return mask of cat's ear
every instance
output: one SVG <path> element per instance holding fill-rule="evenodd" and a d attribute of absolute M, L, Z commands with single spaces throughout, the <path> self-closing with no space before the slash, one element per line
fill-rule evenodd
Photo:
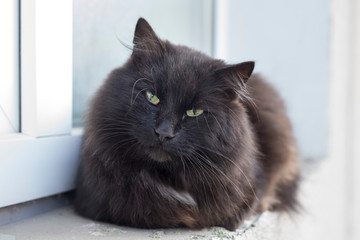
<path fill-rule="evenodd" d="M 139 19 L 136 25 L 134 37 L 133 41 L 134 45 L 134 51 L 155 51 L 160 50 L 162 46 L 162 42 L 158 37 L 148 22 L 143 18 L 139 18 Z"/>
<path fill-rule="evenodd" d="M 244 62 L 237 64 L 227 66 L 223 68 L 217 70 L 216 73 L 219 76 L 228 80 L 233 79 L 246 83 L 247 81 L 250 77 L 253 71 L 255 64 L 253 61 L 247 61 L 249 62 Z"/>

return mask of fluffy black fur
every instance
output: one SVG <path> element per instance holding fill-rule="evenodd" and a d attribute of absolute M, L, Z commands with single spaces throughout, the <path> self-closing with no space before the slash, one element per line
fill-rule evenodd
<path fill-rule="evenodd" d="M 250 77 L 254 67 L 253 62 L 228 65 L 187 47 L 174 45 L 158 38 L 148 23 L 143 19 L 139 19 L 135 32 L 133 53 L 126 64 L 112 72 L 93 100 L 86 125 L 82 148 L 82 158 L 77 183 L 76 211 L 82 215 L 97 220 L 130 226 L 148 228 L 185 226 L 196 229 L 217 225 L 234 231 L 246 217 L 268 209 L 286 210 L 295 208 L 298 173 L 296 151 L 290 125 L 281 100 L 273 89 L 258 76 Z M 161 101 L 156 105 L 150 103 L 145 96 L 146 90 L 154 93 Z M 203 109 L 204 113 L 197 117 L 188 117 L 185 112 L 191 109 Z"/>

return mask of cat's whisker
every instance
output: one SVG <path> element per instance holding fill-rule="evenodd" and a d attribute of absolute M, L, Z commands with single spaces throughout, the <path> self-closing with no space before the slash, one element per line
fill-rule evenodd
<path fill-rule="evenodd" d="M 141 89 L 135 96 L 135 97 L 131 103 L 131 107 L 133 104 L 136 100 L 140 93 L 147 90 L 147 88 L 143 88 L 145 89 Z"/>
<path fill-rule="evenodd" d="M 114 152 L 120 148 L 128 145 L 133 142 L 137 143 L 137 140 L 134 138 L 129 138 L 127 139 L 123 139 L 122 141 L 118 141 L 113 144 L 110 148 L 107 148 Z M 110 140 L 108 139 L 103 139 L 103 141 Z"/>
<path fill-rule="evenodd" d="M 220 178 L 219 178 L 213 176 L 217 176 L 217 172 L 209 166 L 199 159 L 198 158 L 197 157 L 202 158 L 204 156 L 199 155 L 198 153 L 194 152 L 194 154 L 198 156 L 196 157 L 196 158 L 188 157 L 188 161 L 192 162 L 198 167 L 200 171 L 199 171 L 205 179 L 206 183 L 207 183 L 207 187 L 205 188 L 204 197 L 205 198 L 207 203 L 209 204 L 208 196 L 207 195 L 209 191 L 212 199 L 211 205 L 213 203 L 215 207 L 220 210 L 223 206 L 219 205 L 218 197 L 220 197 L 214 191 L 213 186 L 219 186 L 219 187 L 224 190 L 220 193 L 225 193 L 225 194 L 230 201 L 230 196 L 229 196 L 225 186 L 226 183 Z"/>
<path fill-rule="evenodd" d="M 118 43 L 119 41 L 121 45 L 122 45 L 129 50 L 133 51 L 133 47 L 130 45 L 126 43 L 122 40 L 120 38 L 116 32 L 115 35 L 116 39 L 117 37 Z"/>
<path fill-rule="evenodd" d="M 232 109 L 227 105 L 223 103 L 219 102 L 218 104 L 222 106 L 228 110 L 232 115 L 234 117 L 238 117 L 238 114 L 233 111 L 235 110 Z"/>
<path fill-rule="evenodd" d="M 129 133 L 129 129 L 122 129 L 124 130 L 116 129 L 111 129 L 111 131 L 109 131 L 105 129 L 99 129 L 96 131 L 96 135 L 100 137 L 105 136 L 119 136 L 123 138 L 125 134 L 128 134 Z"/>
<path fill-rule="evenodd" d="M 198 168 L 199 167 L 195 165 L 196 163 L 197 162 L 190 160 L 192 159 L 187 158 L 188 161 L 186 161 L 192 165 L 192 168 L 190 168 L 196 172 L 198 177 L 200 177 L 200 181 L 203 189 L 204 194 L 205 193 L 207 192 L 207 187 L 206 189 L 205 183 L 208 182 L 205 175 L 204 176 L 204 172 L 199 170 Z M 208 197 L 207 195 L 203 196 L 205 197 L 204 202 L 208 204 L 206 205 L 209 205 Z M 210 190 L 212 194 L 211 195 L 214 199 L 214 196 L 211 189 Z M 216 204 L 216 201 L 215 202 Z"/>
<path fill-rule="evenodd" d="M 212 177 L 215 175 L 216 177 L 217 173 L 217 172 L 209 166 L 208 165 L 204 165 L 202 160 L 204 160 L 204 157 L 200 155 L 200 154 L 195 151 L 193 152 L 193 156 L 197 156 L 195 158 L 191 157 L 186 158 L 188 159 L 188 160 L 193 162 L 197 164 L 202 170 L 206 170 L 203 172 L 207 173 L 209 171 L 210 175 L 211 173 L 210 178 L 211 182 L 214 182 L 215 179 L 223 189 L 224 191 L 225 189 L 224 184 L 220 178 L 216 178 Z M 198 160 L 200 161 L 195 161 Z M 225 190 L 224 192 L 226 192 Z M 215 196 L 214 194 L 213 196 Z"/>
<path fill-rule="evenodd" d="M 138 92 L 133 100 L 131 100 L 130 101 L 130 106 L 128 110 L 125 115 L 126 116 L 128 116 L 133 108 L 133 105 L 140 93 L 147 90 L 147 88 L 143 88 L 145 89 L 142 89 Z M 130 98 L 132 99 L 132 97 Z"/>
<path fill-rule="evenodd" d="M 132 87 L 131 97 L 130 101 L 131 99 L 130 105 L 132 105 L 135 100 L 133 102 L 133 97 L 135 88 L 138 82 L 143 81 L 145 81 L 154 82 L 144 77 L 141 78 L 137 79 L 134 83 Z"/>
<path fill-rule="evenodd" d="M 222 132 L 223 136 L 226 136 L 226 133 L 224 131 L 222 126 L 215 115 L 210 111 L 209 113 L 210 113 L 217 123 L 221 132 Z"/>
<path fill-rule="evenodd" d="M 211 136 L 215 136 L 211 130 L 210 125 L 209 127 L 209 123 L 206 117 L 204 118 L 209 132 L 213 135 Z M 208 110 L 209 112 L 209 109 Z"/>
<path fill-rule="evenodd" d="M 256 210 L 253 209 L 245 198 L 246 198 L 246 194 L 239 189 L 238 185 L 233 182 L 223 171 L 212 162 L 208 159 L 203 157 L 202 159 L 206 161 L 206 163 L 210 165 L 219 173 L 228 180 L 229 183 L 234 187 L 236 191 L 242 195 L 244 202 L 251 211 L 253 211 L 253 213 L 256 213 Z M 248 178 L 242 170 L 240 167 L 235 164 L 233 165 L 242 173 L 249 185 L 249 187 L 250 187 L 254 197 L 257 199 L 257 195 L 256 195 L 252 185 L 249 180 Z M 198 147 L 211 152 L 227 159 L 228 160 L 229 160 L 227 157 L 223 156 L 223 155 L 200 146 L 196 145 Z M 206 155 L 203 151 L 202 153 L 205 155 Z"/>
<path fill-rule="evenodd" d="M 106 128 L 108 126 L 113 126 L 120 127 L 121 124 L 121 127 L 132 126 L 132 124 L 130 124 L 128 120 L 122 119 L 121 118 L 117 119 L 112 119 L 102 118 L 103 122 L 102 120 L 102 126 L 103 124 L 102 128 Z"/>
<path fill-rule="evenodd" d="M 127 151 L 122 155 L 125 157 L 127 157 L 127 155 L 130 151 L 131 149 L 132 151 L 132 148 L 138 145 L 139 147 L 140 145 L 136 140 L 135 143 L 134 143 L 128 147 Z"/>
<path fill-rule="evenodd" d="M 129 128 L 130 127 L 124 127 L 126 126 L 121 127 L 114 125 L 108 125 L 103 128 L 97 129 L 98 132 L 108 132 L 109 130 L 114 131 L 119 130 L 119 132 L 124 133 L 124 132 L 128 132 Z M 123 132 L 122 132 L 123 130 L 127 130 Z"/>
<path fill-rule="evenodd" d="M 212 183 L 213 182 L 214 184 L 214 178 L 219 184 L 219 185 L 223 190 L 224 191 L 220 193 L 225 193 L 225 194 L 230 201 L 232 200 L 230 197 L 226 188 L 226 183 L 228 182 L 224 182 L 223 178 L 218 177 L 218 173 L 224 174 L 221 170 L 213 166 L 210 161 L 203 156 L 196 152 L 193 154 L 199 158 L 199 161 L 197 161 L 204 171 L 204 172 L 208 172 L 209 170 L 209 175 Z M 236 190 L 236 191 L 240 192 L 240 195 L 244 195 L 243 194 L 240 189 L 238 189 L 236 185 L 232 182 L 230 182 Z M 215 198 L 215 195 L 213 195 L 213 196 L 215 203 L 217 202 Z M 233 208 L 233 212 L 236 212 L 236 209 Z M 217 176 L 215 179 L 214 176 Z"/>
<path fill-rule="evenodd" d="M 240 93 L 240 99 L 245 103 L 249 104 L 249 107 L 251 107 L 255 114 L 257 119 L 257 121 L 259 121 L 258 108 L 258 107 L 256 103 L 252 97 L 250 97 L 250 94 L 248 90 L 247 91 L 247 87 L 246 89 L 245 87 L 243 91 L 241 95 Z"/>
<path fill-rule="evenodd" d="M 202 146 L 198 146 L 198 147 L 210 152 L 211 152 L 225 159 L 229 162 L 240 171 L 241 174 L 243 175 L 247 182 L 249 186 L 250 187 L 254 197 L 258 200 L 257 196 L 255 192 L 254 188 L 249 179 L 245 173 L 233 160 L 221 153 L 213 151 L 213 150 L 206 148 Z"/>

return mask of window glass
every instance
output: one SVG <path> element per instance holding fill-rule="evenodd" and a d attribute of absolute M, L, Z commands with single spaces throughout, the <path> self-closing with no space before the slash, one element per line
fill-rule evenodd
<path fill-rule="evenodd" d="M 89 100 L 96 90 L 101 84 L 112 69 L 121 65 L 127 60 L 131 53 L 130 50 L 122 45 L 119 40 L 131 46 L 136 22 L 139 17 L 144 17 L 154 29 L 160 38 L 167 39 L 174 43 L 186 45 L 202 51 L 211 54 L 212 50 L 212 1 L 203 0 L 199 1 L 187 0 L 155 0 L 149 1 L 141 0 L 109 0 L 105 1 L 97 0 L 75 0 L 73 4 L 73 14 L 74 18 L 73 27 L 73 61 L 74 65 L 73 80 L 73 126 L 82 126 Z"/>

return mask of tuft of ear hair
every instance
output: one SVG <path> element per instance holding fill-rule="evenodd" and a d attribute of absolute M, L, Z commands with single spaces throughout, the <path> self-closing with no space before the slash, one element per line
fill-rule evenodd
<path fill-rule="evenodd" d="M 253 71 L 255 64 L 253 61 L 249 61 L 247 62 L 243 62 L 238 64 L 230 65 L 227 66 L 223 68 L 217 70 L 216 72 L 219 76 L 227 78 L 241 80 L 245 84 L 250 77 Z"/>
<path fill-rule="evenodd" d="M 245 84 L 250 77 L 253 71 L 255 63 L 252 61 L 244 62 L 237 64 L 230 65 L 226 65 L 214 71 L 214 76 L 221 86 L 222 85 L 225 90 L 224 91 L 229 98 L 232 99 L 240 97 L 240 98 L 247 99 L 246 95 L 243 94 L 246 92 Z M 245 92 L 241 91 L 245 89 Z"/>

